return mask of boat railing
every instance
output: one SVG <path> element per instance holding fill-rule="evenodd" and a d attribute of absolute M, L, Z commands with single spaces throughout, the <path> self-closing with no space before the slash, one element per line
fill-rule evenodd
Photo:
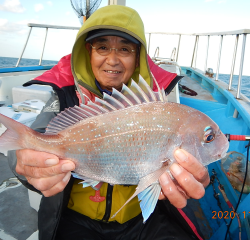
<path fill-rule="evenodd" d="M 159 57 L 159 47 L 157 47 L 154 54 L 154 57 Z"/>
<path fill-rule="evenodd" d="M 162 60 L 167 61 L 165 60 L 170 61 L 174 61 L 175 59 L 176 52 L 176 48 L 174 47 L 171 54 L 170 58 L 163 57 L 159 57 L 159 53 L 160 49 L 158 46 L 155 51 L 154 56 L 152 58 L 153 61 L 164 61 Z"/>
<path fill-rule="evenodd" d="M 179 33 L 157 32 L 146 32 L 148 33 L 145 33 L 149 35 L 148 40 L 148 52 L 149 54 L 150 46 L 150 42 L 152 35 L 177 35 L 179 36 L 178 40 L 176 53 L 174 61 L 175 59 L 176 63 L 178 60 L 181 38 L 184 35 L 195 36 L 195 41 L 193 50 L 192 55 L 192 59 L 190 65 L 190 67 L 195 68 L 196 66 L 196 62 L 198 49 L 199 37 L 202 36 L 207 36 L 207 44 L 205 61 L 204 66 L 204 72 L 208 71 L 207 70 L 207 64 L 209 52 L 209 47 L 210 37 L 215 36 L 220 36 L 220 40 L 218 53 L 216 73 L 215 81 L 219 80 L 218 79 L 220 67 L 221 53 L 223 42 L 223 37 L 229 35 L 233 35 L 235 36 L 235 40 L 234 49 L 232 60 L 230 77 L 228 87 L 229 92 L 232 88 L 232 82 L 234 73 L 235 63 L 238 45 L 239 35 L 243 35 L 241 56 L 239 69 L 239 73 L 236 98 L 240 99 L 241 92 L 242 76 L 244 61 L 244 60 L 246 41 L 247 34 L 250 34 L 250 29 L 244 29 L 240 30 L 223 32 L 196 33 Z M 157 57 L 160 58 L 159 55 L 159 45 L 156 50 L 158 51 L 158 53 Z M 155 50 L 155 54 L 156 56 L 156 52 Z"/>
<path fill-rule="evenodd" d="M 28 23 L 28 27 L 30 27 L 30 29 L 27 38 L 20 56 L 17 62 L 16 67 L 18 67 L 23 55 L 30 37 L 31 32 L 33 28 L 44 28 L 46 29 L 45 34 L 43 45 L 41 56 L 39 61 L 39 65 L 40 67 L 42 62 L 44 50 L 45 48 L 46 42 L 48 31 L 48 29 L 56 29 L 73 30 L 79 30 L 80 28 L 80 27 L 62 26 L 54 25 L 38 24 L 32 23 Z"/>
<path fill-rule="evenodd" d="M 176 48 L 174 47 L 172 51 L 171 56 L 170 55 L 171 60 L 174 60 L 175 58 L 176 52 Z"/>

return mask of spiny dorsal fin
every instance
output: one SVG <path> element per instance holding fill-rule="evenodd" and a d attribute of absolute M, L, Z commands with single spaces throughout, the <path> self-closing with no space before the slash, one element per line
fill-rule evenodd
<path fill-rule="evenodd" d="M 129 99 L 133 104 L 133 105 L 140 104 L 141 104 L 141 101 L 140 100 L 134 92 L 124 84 L 123 85 L 121 92 L 121 93 Z"/>
<path fill-rule="evenodd" d="M 95 99 L 95 103 L 100 106 L 104 108 L 105 108 L 110 111 L 117 110 L 116 108 L 107 102 L 102 99 L 100 99 L 96 97 Z"/>
<path fill-rule="evenodd" d="M 113 97 L 105 93 L 103 93 L 103 99 L 112 105 L 118 110 L 119 109 L 124 109 L 125 107 L 124 105 Z"/>
<path fill-rule="evenodd" d="M 136 82 L 132 79 L 130 89 L 135 93 L 142 103 L 145 102 L 150 102 L 149 98 L 148 97 L 145 93 Z"/>
<path fill-rule="evenodd" d="M 101 113 L 105 113 L 110 112 L 108 110 L 97 104 L 92 102 L 93 101 L 90 101 L 86 104 L 97 110 L 98 112 L 98 109 Z"/>
<path fill-rule="evenodd" d="M 151 74 L 156 85 L 158 90 L 158 94 L 160 101 L 162 101 L 163 103 L 164 99 L 164 98 L 161 91 L 159 86 L 152 72 L 151 73 Z"/>
<path fill-rule="evenodd" d="M 140 75 L 138 84 L 132 80 L 130 89 L 124 83 L 121 92 L 120 92 L 115 89 L 114 88 L 111 96 L 105 93 L 103 94 L 104 98 L 103 99 L 95 98 L 95 103 L 89 101 L 87 105 L 81 104 L 81 105 L 66 109 L 55 117 L 49 124 L 46 130 L 46 134 L 55 134 L 85 119 L 117 110 L 126 108 L 134 105 L 158 101 L 165 101 L 165 95 L 164 90 L 161 91 L 152 73 L 153 78 L 158 89 L 158 92 L 153 92 L 153 91 L 144 79 Z"/>
<path fill-rule="evenodd" d="M 163 101 L 165 102 L 169 101 L 167 99 L 167 97 L 163 88 L 162 87 L 161 93 L 163 97 Z"/>
<path fill-rule="evenodd" d="M 154 92 L 153 91 L 144 79 L 143 79 L 141 75 L 139 75 L 139 80 L 138 84 L 140 87 L 148 97 L 151 102 L 153 101 L 157 101 L 157 99 Z"/>
<path fill-rule="evenodd" d="M 113 88 L 112 94 L 112 98 L 113 97 L 123 104 L 125 107 L 132 106 L 134 105 L 127 97 L 120 92 Z"/>
<path fill-rule="evenodd" d="M 85 112 L 91 116 L 95 116 L 101 114 L 103 113 L 99 110 L 96 110 L 96 109 L 88 105 L 80 104 L 80 106 Z"/>

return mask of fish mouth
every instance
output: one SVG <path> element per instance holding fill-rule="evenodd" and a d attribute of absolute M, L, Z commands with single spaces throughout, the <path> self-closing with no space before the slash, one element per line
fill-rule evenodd
<path fill-rule="evenodd" d="M 217 160 L 224 158 L 226 156 L 226 152 L 225 152 L 221 154 L 218 154 L 216 157 Z"/>
<path fill-rule="evenodd" d="M 226 156 L 226 153 L 224 153 L 220 154 L 212 155 L 211 158 L 212 161 L 211 162 L 217 161 L 220 160 Z"/>
<path fill-rule="evenodd" d="M 229 146 L 229 144 L 228 141 L 224 148 L 220 154 L 217 154 L 214 156 L 216 160 L 219 160 L 225 157 L 227 153 Z"/>

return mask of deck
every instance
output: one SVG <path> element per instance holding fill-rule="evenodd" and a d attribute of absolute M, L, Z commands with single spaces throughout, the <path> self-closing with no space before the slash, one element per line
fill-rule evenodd
<path fill-rule="evenodd" d="M 28 189 L 21 184 L 14 188 L 10 188 L 15 186 L 17 182 L 11 181 L 7 182 L 7 187 L 5 187 L 5 181 L 11 178 L 15 177 L 11 171 L 8 164 L 7 159 L 3 154 L 0 154 L 0 240 L 30 240 L 35 239 L 30 236 L 37 231 L 37 213 L 34 209 L 30 207 L 28 196 Z"/>

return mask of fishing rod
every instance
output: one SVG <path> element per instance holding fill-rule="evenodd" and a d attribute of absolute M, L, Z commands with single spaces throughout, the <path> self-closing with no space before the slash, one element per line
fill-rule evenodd
<path fill-rule="evenodd" d="M 246 167 L 244 179 L 242 186 L 242 187 L 238 201 L 236 206 L 234 212 L 236 215 L 238 207 L 241 200 L 241 199 L 245 185 L 246 180 L 247 176 L 248 168 L 249 155 L 250 143 L 250 136 L 244 135 L 239 135 L 225 134 L 226 138 L 227 136 L 228 141 L 248 141 L 248 144 L 244 147 L 247 148 L 247 152 Z M 233 219 L 231 217 L 230 221 L 229 226 L 228 224 L 227 231 L 225 236 L 225 240 L 227 239 L 227 235 L 228 235 L 231 224 Z"/>
<path fill-rule="evenodd" d="M 239 135 L 225 134 L 226 138 L 227 136 L 228 141 L 250 141 L 250 136 L 246 135 Z"/>

